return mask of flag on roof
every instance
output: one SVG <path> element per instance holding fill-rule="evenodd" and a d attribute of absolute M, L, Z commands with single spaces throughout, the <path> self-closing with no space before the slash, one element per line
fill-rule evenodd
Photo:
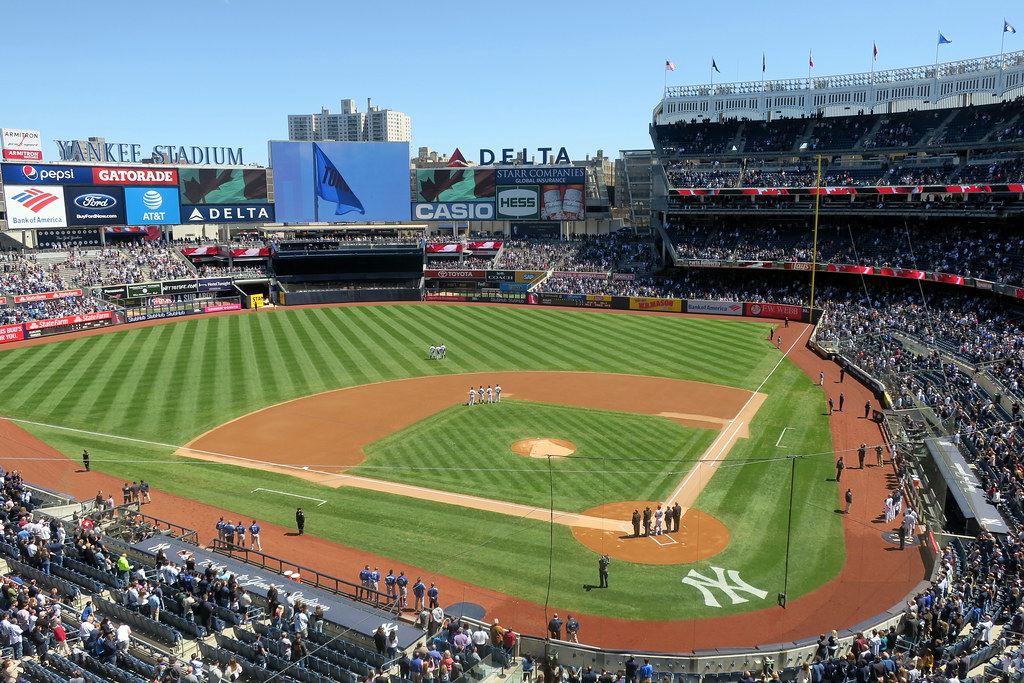
<path fill-rule="evenodd" d="M 712 63 L 712 67 L 716 73 L 717 72 L 720 73 L 720 71 L 718 67 L 717 66 L 715 59 L 713 57 Z"/>
<path fill-rule="evenodd" d="M 666 61 L 665 63 L 665 67 L 666 71 L 674 71 L 677 69 L 672 61 Z"/>
<path fill-rule="evenodd" d="M 1004 23 L 1003 32 L 1016 33 L 1016 32 L 1015 28 L 1011 25 L 1004 19 Z"/>
<path fill-rule="evenodd" d="M 952 41 L 939 32 L 938 37 L 938 43 L 939 45 L 944 44 L 950 44 Z"/>

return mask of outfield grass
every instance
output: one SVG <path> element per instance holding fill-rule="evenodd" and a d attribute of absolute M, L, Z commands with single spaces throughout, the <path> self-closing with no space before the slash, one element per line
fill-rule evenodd
<path fill-rule="evenodd" d="M 619 372 L 697 380 L 755 390 L 780 356 L 766 340 L 768 323 L 535 309 L 444 306 L 367 306 L 274 311 L 185 321 L 0 352 L 0 411 L 4 416 L 179 445 L 213 427 L 267 405 L 336 388 L 406 377 L 482 371 L 543 370 Z M 308 517 L 309 533 L 541 603 L 547 581 L 549 538 L 554 539 L 557 558 L 551 600 L 562 608 L 593 614 L 654 619 L 688 618 L 741 612 L 770 605 L 781 588 L 791 466 L 788 461 L 759 462 L 767 456 L 821 452 L 798 462 L 792 535 L 800 541 L 800 561 L 790 566 L 789 595 L 797 598 L 834 576 L 843 563 L 840 517 L 831 512 L 836 496 L 827 418 L 821 414 L 821 389 L 786 361 L 761 390 L 770 395 L 751 426 L 749 439 L 740 439 L 696 505 L 729 525 L 734 543 L 723 553 L 691 567 L 706 574 L 709 565 L 739 569 L 745 581 L 770 592 L 767 600 L 707 609 L 696 590 L 679 583 L 691 566 L 616 565 L 614 587 L 597 595 L 579 591 L 580 573 L 595 574 L 595 556 L 560 526 L 552 534 L 546 524 L 373 492 L 329 489 L 279 475 L 176 458 L 168 449 L 43 427 L 29 429 L 72 458 L 88 447 L 96 468 L 124 479 L 145 478 L 158 488 L 288 527 L 292 523 L 294 500 L 252 496 L 245 492 L 262 486 L 329 500 Z M 426 361 L 426 346 L 442 342 L 450 348 L 445 363 Z M 791 426 L 782 449 L 774 447 L 783 426 Z M 645 497 L 643 486 L 669 486 L 647 480 L 638 482 L 637 497 Z"/>
<path fill-rule="evenodd" d="M 579 513 L 601 503 L 628 500 L 664 500 L 690 466 L 711 443 L 718 431 L 688 427 L 663 417 L 509 400 L 481 408 L 451 407 L 369 445 L 365 465 L 350 470 L 353 474 L 536 506 L 548 507 L 552 480 L 556 488 L 556 510 Z M 556 438 L 571 442 L 578 448 L 571 458 L 552 458 L 550 477 L 547 459 L 530 458 L 510 451 L 511 444 L 528 438 Z"/>

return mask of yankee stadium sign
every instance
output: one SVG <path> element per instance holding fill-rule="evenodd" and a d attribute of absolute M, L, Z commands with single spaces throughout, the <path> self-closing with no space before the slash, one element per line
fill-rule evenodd
<path fill-rule="evenodd" d="M 198 146 L 155 145 L 147 156 L 143 154 L 141 145 L 125 143 L 89 142 L 74 140 L 54 140 L 58 148 L 60 161 L 90 161 L 124 163 L 140 163 L 148 159 L 156 163 L 208 165 L 244 165 L 242 148 Z"/>

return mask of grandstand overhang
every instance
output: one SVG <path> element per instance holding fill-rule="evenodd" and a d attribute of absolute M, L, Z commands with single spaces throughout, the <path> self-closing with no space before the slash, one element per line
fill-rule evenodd
<path fill-rule="evenodd" d="M 722 121 L 736 119 L 758 120 L 896 112 L 999 103 L 1024 94 L 1024 50 L 991 56 L 922 66 L 852 74 L 817 77 L 666 87 L 663 100 L 653 110 L 653 124 L 658 125 L 696 121 Z"/>

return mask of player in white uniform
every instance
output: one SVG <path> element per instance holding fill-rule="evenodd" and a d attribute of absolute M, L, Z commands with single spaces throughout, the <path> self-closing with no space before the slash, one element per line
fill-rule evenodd
<path fill-rule="evenodd" d="M 486 393 L 487 403 L 493 403 L 493 391 L 490 385 L 486 389 Z"/>
<path fill-rule="evenodd" d="M 477 402 L 481 404 L 483 403 L 484 399 L 484 389 L 482 385 L 480 385 L 477 391 Z"/>
<path fill-rule="evenodd" d="M 430 359 L 435 359 L 436 357 L 437 352 L 437 348 L 433 345 L 432 344 L 429 348 L 429 355 Z"/>
<path fill-rule="evenodd" d="M 496 384 L 494 389 L 495 393 L 495 403 L 500 402 L 501 394 L 501 388 L 500 384 Z"/>
<path fill-rule="evenodd" d="M 476 391 L 471 387 L 469 391 L 469 394 L 468 401 L 467 405 L 471 406 L 474 404 L 476 393 Z"/>
<path fill-rule="evenodd" d="M 439 347 L 439 357 L 443 360 L 446 356 L 446 345 L 442 343 Z"/>

